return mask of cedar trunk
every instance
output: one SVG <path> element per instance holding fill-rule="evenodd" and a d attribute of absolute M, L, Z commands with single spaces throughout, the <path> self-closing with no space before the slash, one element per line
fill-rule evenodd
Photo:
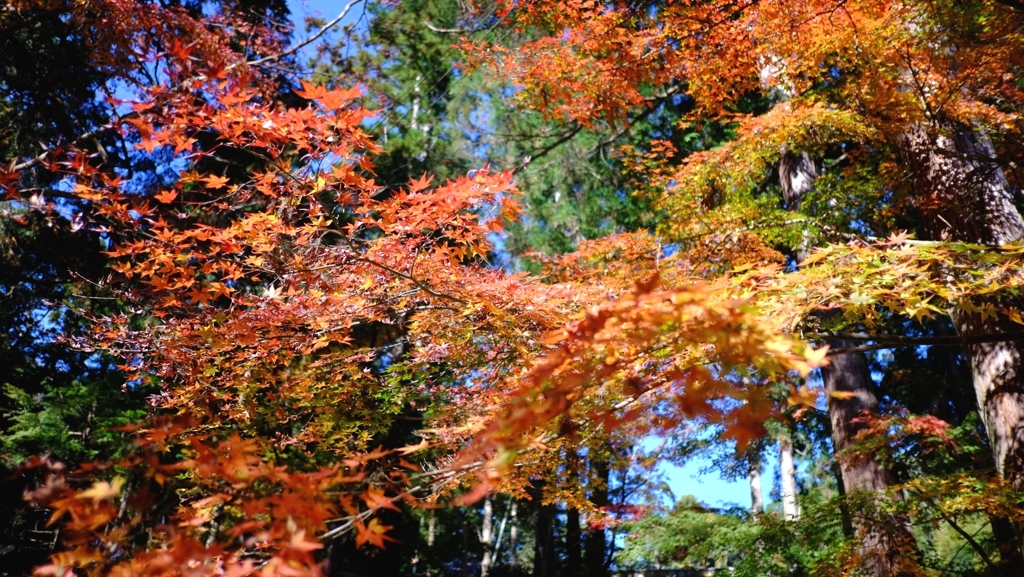
<path fill-rule="evenodd" d="M 854 455 L 847 451 L 853 447 L 856 435 L 867 425 L 854 420 L 865 413 L 877 413 L 878 404 L 866 359 L 862 353 L 832 356 L 829 365 L 821 370 L 825 388 L 834 448 L 839 457 L 838 461 L 845 492 L 867 492 L 884 496 L 894 481 L 889 471 L 876 460 L 867 455 Z M 854 527 L 861 542 L 861 552 L 872 575 L 883 577 L 916 574 L 913 570 L 917 547 L 907 519 L 901 516 L 888 516 L 879 509 L 877 514 L 854 522 Z M 832 341 L 834 347 L 848 347 L 854 344 L 847 341 Z"/>
<path fill-rule="evenodd" d="M 877 412 L 878 404 L 866 358 L 862 353 L 832 356 L 829 363 L 820 370 L 828 397 L 827 407 L 832 429 L 833 449 L 837 455 L 847 454 L 853 445 L 855 436 L 860 426 L 853 421 L 864 412 Z M 913 572 L 909 568 L 916 565 L 917 547 L 906 518 L 894 518 L 888 523 L 873 522 L 863 519 L 846 527 L 848 516 L 844 514 L 844 529 L 853 529 L 861 540 L 861 552 L 869 573 L 875 577 L 893 577 Z M 806 153 L 796 154 L 785 152 L 779 164 L 779 177 L 786 207 L 791 210 L 803 209 L 812 214 L 815 207 L 802 207 L 804 196 L 812 190 L 818 172 Z M 838 478 L 842 478 L 845 492 L 871 492 L 884 499 L 892 482 L 891 475 L 873 458 L 862 456 L 858 458 L 840 458 Z M 805 244 L 798 249 L 797 259 L 802 262 L 811 248 Z M 833 348 L 847 347 L 848 343 L 833 340 L 830 344 Z M 831 394 L 838 391 L 848 394 L 848 398 L 840 399 Z"/>
<path fill-rule="evenodd" d="M 932 238 L 990 245 L 1000 245 L 1021 240 L 1024 235 L 1024 221 L 1013 202 L 1012 191 L 1001 169 L 994 161 L 995 151 L 987 138 L 962 123 L 946 122 L 938 126 L 914 125 L 903 134 L 900 144 L 913 175 L 926 230 Z M 965 347 L 970 362 L 978 406 L 985 425 L 999 475 L 1017 491 L 1024 489 L 1024 342 L 1002 342 L 969 345 Z M 1005 332 L 1018 329 L 1005 317 L 987 318 L 960 307 L 951 316 L 960 335 L 969 336 Z"/>

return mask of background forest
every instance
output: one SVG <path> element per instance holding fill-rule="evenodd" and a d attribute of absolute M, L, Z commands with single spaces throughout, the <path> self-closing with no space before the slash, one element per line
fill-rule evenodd
<path fill-rule="evenodd" d="M 597 577 L 609 575 L 1018 576 L 1024 564 L 1024 198 L 1024 5 L 1012 0 L 761 0 L 625 1 L 351 0 L 299 21 L 310 8 L 273 0 L 10 0 L 0 16 L 0 575 L 367 575 Z M 665 467 L 695 463 L 722 478 L 750 483 L 750 506 L 721 506 L 671 492 Z"/>

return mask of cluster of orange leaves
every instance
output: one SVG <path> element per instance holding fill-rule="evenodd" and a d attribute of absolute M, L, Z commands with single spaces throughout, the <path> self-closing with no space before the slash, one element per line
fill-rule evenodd
<path fill-rule="evenodd" d="M 522 87 L 521 102 L 557 118 L 584 122 L 621 121 L 629 111 L 650 103 L 649 90 L 683 84 L 699 106 L 694 115 L 732 114 L 731 105 L 746 93 L 777 85 L 796 95 L 822 84 L 831 85 L 840 97 L 881 122 L 922 118 L 922 97 L 927 113 L 978 120 L 979 116 L 996 124 L 1016 122 L 990 103 L 994 97 L 1020 101 L 1020 90 L 1006 73 L 1020 64 L 1020 35 L 1012 9 L 997 2 L 982 2 L 973 10 L 942 2 L 922 5 L 886 0 L 859 0 L 671 2 L 656 7 L 622 2 L 532 0 L 505 4 L 502 16 L 519 29 L 545 32 L 513 50 L 485 43 L 467 44 L 478 65 L 498 65 Z M 856 70 L 857 80 L 851 83 L 836 75 Z M 952 40 L 947 30 L 970 32 Z M 956 41 L 957 51 L 935 50 Z M 907 26 L 923 19 L 934 26 Z"/>
<path fill-rule="evenodd" d="M 557 122 L 578 122 L 585 126 L 619 126 L 641 110 L 658 106 L 683 92 L 696 104 L 684 122 L 718 119 L 735 122 L 738 139 L 720 148 L 691 155 L 674 173 L 661 166 L 653 182 L 636 187 L 671 215 L 660 232 L 676 243 L 699 238 L 695 250 L 709 250 L 703 237 L 768 224 L 756 209 L 727 204 L 772 178 L 767 173 L 786 151 L 816 155 L 840 144 L 860 144 L 898 161 L 898 139 L 911 126 L 945 120 L 985 127 L 1012 168 L 1020 157 L 1022 88 L 1013 81 L 1024 58 L 1019 12 L 1001 1 L 989 0 L 966 7 L 954 2 L 912 3 L 887 0 L 860 0 L 671 2 L 656 6 L 643 3 L 533 0 L 505 3 L 502 17 L 519 30 L 529 31 L 529 39 L 511 49 L 481 41 L 465 43 L 473 65 L 498 68 L 517 86 L 520 105 L 539 110 Z M 787 101 L 764 115 L 752 117 L 737 113 L 747 95 L 780 93 Z M 888 183 L 877 195 L 898 194 L 907 186 L 905 174 L 883 175 Z M 927 197 L 913 199 L 917 209 L 926 209 Z M 1008 172 L 1014 182 L 1020 178 L 1015 168 Z M 862 159 L 845 149 L 854 164 Z M 709 242 L 715 246 L 723 241 L 720 234 Z"/>

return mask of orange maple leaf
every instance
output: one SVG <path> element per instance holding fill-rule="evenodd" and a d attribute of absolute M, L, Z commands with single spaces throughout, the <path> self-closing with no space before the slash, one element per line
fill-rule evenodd
<path fill-rule="evenodd" d="M 303 553 L 307 553 L 313 551 L 323 548 L 322 544 L 318 542 L 305 539 L 305 529 L 302 529 L 293 534 L 290 541 L 289 546 L 292 549 L 297 550 Z"/>
<path fill-rule="evenodd" d="M 166 190 L 154 195 L 154 198 L 161 203 L 168 204 L 174 201 L 178 195 L 177 191 L 173 190 Z"/>
<path fill-rule="evenodd" d="M 375 511 L 381 508 L 384 508 L 396 511 L 400 511 L 391 498 L 386 496 L 382 488 L 370 487 L 364 493 L 362 497 L 371 511 Z"/>
<path fill-rule="evenodd" d="M 397 540 L 387 536 L 385 533 L 393 527 L 391 526 L 383 525 L 376 519 L 371 519 L 369 523 L 365 525 L 359 521 L 355 526 L 357 532 L 356 539 L 356 546 L 359 547 L 366 543 L 368 543 L 381 549 L 385 548 L 385 541 L 398 542 Z"/>
<path fill-rule="evenodd" d="M 201 179 L 202 181 L 206 182 L 208 187 L 212 189 L 216 189 L 223 188 L 227 186 L 229 180 L 227 177 L 214 175 L 210 175 Z"/>

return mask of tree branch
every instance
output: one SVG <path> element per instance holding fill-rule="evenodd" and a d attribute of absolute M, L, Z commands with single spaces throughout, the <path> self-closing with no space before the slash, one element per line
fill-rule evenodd
<path fill-rule="evenodd" d="M 127 119 L 139 116 L 139 112 L 134 111 L 117 118 L 107 124 L 85 133 L 76 138 L 71 144 L 76 147 L 88 141 L 93 140 L 98 136 L 115 129 L 119 128 L 122 122 Z M 51 150 L 46 150 L 40 155 L 19 164 L 15 164 L 9 172 L 19 172 L 35 166 L 45 161 Z"/>
<path fill-rule="evenodd" d="M 372 509 L 368 509 L 357 514 L 344 518 L 338 520 L 344 519 L 344 523 L 326 532 L 318 538 L 322 541 L 326 541 L 344 534 L 352 530 L 357 522 L 364 520 L 373 515 L 375 511 Z M 417 485 L 390 498 L 388 502 L 395 503 L 425 488 L 423 485 Z"/>
<path fill-rule="evenodd" d="M 527 156 L 518 166 L 513 169 L 513 174 L 517 174 L 526 168 L 532 162 L 548 154 L 558 147 L 567 142 L 577 135 L 583 128 L 582 124 L 577 123 L 573 128 L 561 137 L 538 152 L 534 155 Z"/>
<path fill-rule="evenodd" d="M 363 2 L 363 0 L 351 0 L 335 18 L 328 22 L 313 34 L 290 48 L 279 53 L 270 55 L 254 60 L 245 63 L 251 66 L 262 64 L 266 62 L 278 60 L 291 55 L 314 42 L 345 18 L 352 8 L 357 4 Z"/>
<path fill-rule="evenodd" d="M 423 18 L 422 22 L 426 27 L 432 31 L 439 33 L 457 34 L 458 33 L 472 32 L 476 30 L 471 30 L 460 28 L 449 29 L 437 27 L 432 24 L 427 20 Z"/>
<path fill-rule="evenodd" d="M 960 534 L 982 559 L 990 570 L 995 569 L 995 565 L 989 557 L 983 547 L 968 533 L 956 523 L 949 516 L 945 515 L 942 511 L 937 509 L 938 516 L 948 523 L 956 532 Z"/>
<path fill-rule="evenodd" d="M 379 268 L 389 273 L 411 282 L 418 288 L 429 295 L 439 299 L 447 300 L 459 304 L 464 305 L 468 302 L 458 297 L 438 291 L 424 281 L 409 274 L 398 270 L 388 265 L 363 256 L 359 252 L 353 245 L 352 239 L 345 235 L 341 235 L 342 240 L 346 243 L 352 252 L 347 256 L 353 260 L 359 261 Z"/>
<path fill-rule="evenodd" d="M 833 349 L 829 349 L 828 356 L 896 348 L 934 345 L 943 346 L 952 346 L 1004 342 L 1011 342 L 1024 340 L 1024 330 L 1011 332 L 964 336 L 914 337 L 899 335 L 887 335 L 881 334 L 828 332 L 822 333 L 806 333 L 801 335 L 812 340 L 819 340 L 838 339 L 852 341 L 874 341 L 874 343 Z"/>

